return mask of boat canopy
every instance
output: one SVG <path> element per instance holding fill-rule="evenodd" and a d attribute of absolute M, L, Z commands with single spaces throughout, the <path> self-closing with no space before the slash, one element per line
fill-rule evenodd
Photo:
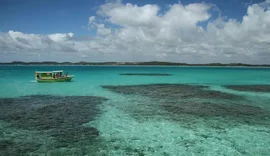
<path fill-rule="evenodd" d="M 63 72 L 63 70 L 59 70 L 55 71 L 36 71 L 36 73 L 56 73 Z"/>
<path fill-rule="evenodd" d="M 63 70 L 56 70 L 58 71 L 53 71 L 54 73 L 63 72 Z"/>

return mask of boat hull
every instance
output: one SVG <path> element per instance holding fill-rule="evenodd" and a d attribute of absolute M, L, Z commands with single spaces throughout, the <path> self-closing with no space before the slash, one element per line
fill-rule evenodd
<path fill-rule="evenodd" d="M 59 78 L 49 79 L 36 79 L 38 83 L 39 82 L 70 82 L 74 76 L 70 76 L 66 77 Z"/>

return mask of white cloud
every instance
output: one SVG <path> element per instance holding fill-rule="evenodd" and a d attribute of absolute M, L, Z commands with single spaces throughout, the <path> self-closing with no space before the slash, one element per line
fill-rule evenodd
<path fill-rule="evenodd" d="M 220 62 L 269 63 L 270 51 L 270 19 L 269 0 L 262 3 L 252 5 L 248 7 L 247 12 L 241 21 L 230 19 L 227 21 L 219 17 L 214 21 L 208 21 L 212 15 L 209 12 L 213 5 L 212 4 L 196 3 L 185 5 L 178 3 L 169 5 L 167 12 L 162 12 L 160 6 L 152 4 L 148 4 L 141 6 L 129 3 L 125 4 L 118 0 L 100 6 L 96 16 L 90 16 L 88 20 L 89 24 L 89 29 L 95 29 L 98 36 L 87 39 L 77 39 L 73 33 L 64 34 L 60 33 L 46 35 L 30 34 L 26 34 L 21 32 L 11 31 L 4 33 L 0 33 L 0 56 L 12 58 L 16 55 L 21 55 L 23 59 L 29 56 L 33 57 L 38 56 L 42 58 L 50 59 L 56 56 L 62 56 L 66 52 L 71 52 L 63 56 L 70 55 L 67 59 L 91 61 L 97 60 L 104 61 L 140 61 L 155 60 L 172 61 L 193 63 Z M 200 22 L 207 22 L 207 27 L 204 29 L 197 24 Z M 110 27 L 114 24 L 114 28 Z"/>
<path fill-rule="evenodd" d="M 106 36 L 111 34 L 111 29 L 107 28 L 106 28 L 104 24 L 98 24 L 96 21 L 96 20 L 95 16 L 91 16 L 90 18 L 89 16 L 89 27 L 92 29 L 93 28 L 97 29 L 97 34 L 102 36 Z"/>
<path fill-rule="evenodd" d="M 57 34 L 51 34 L 47 36 L 52 40 L 56 42 L 62 42 L 67 40 L 73 37 L 75 35 L 72 33 L 63 34 L 59 33 L 55 33 Z"/>
<path fill-rule="evenodd" d="M 128 27 L 129 26 L 135 26 L 133 27 L 140 26 L 154 26 L 158 21 L 158 17 L 156 16 L 159 9 L 160 8 L 156 5 L 151 5 L 147 4 L 141 7 L 128 3 L 125 5 L 119 4 L 114 7 L 110 7 L 113 6 L 109 3 L 102 6 L 101 7 L 100 13 L 104 16 L 108 16 L 111 23 L 113 23 L 119 25 Z"/>

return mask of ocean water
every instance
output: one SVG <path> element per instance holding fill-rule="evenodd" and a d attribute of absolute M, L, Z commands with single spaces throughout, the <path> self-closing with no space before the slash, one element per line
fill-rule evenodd
<path fill-rule="evenodd" d="M 191 155 L 248 155 L 252 156 L 269 155 L 270 151 L 270 68 L 224 67 L 193 67 L 133 66 L 0 66 L 0 155 L 94 155 L 147 155 L 168 156 Z M 75 76 L 72 82 L 44 83 L 35 82 L 34 75 L 36 70 L 40 71 L 61 70 Z M 124 73 L 131 73 L 135 75 L 120 75 Z M 152 75 L 154 74 L 171 74 L 169 75 Z M 147 75 L 136 75 L 138 73 Z"/>

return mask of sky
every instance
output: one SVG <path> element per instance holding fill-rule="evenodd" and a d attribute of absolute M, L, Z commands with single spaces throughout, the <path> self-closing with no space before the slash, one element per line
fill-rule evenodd
<path fill-rule="evenodd" d="M 65 0 L 61 1 L 49 0 L 0 0 L 0 62 L 23 61 L 29 62 L 34 61 L 42 61 L 75 62 L 82 61 L 95 62 L 114 61 L 125 62 L 152 61 L 166 61 L 188 63 L 237 63 L 260 64 L 270 64 L 270 0 L 206 0 L 202 1 L 196 0 L 96 0 Z"/>

